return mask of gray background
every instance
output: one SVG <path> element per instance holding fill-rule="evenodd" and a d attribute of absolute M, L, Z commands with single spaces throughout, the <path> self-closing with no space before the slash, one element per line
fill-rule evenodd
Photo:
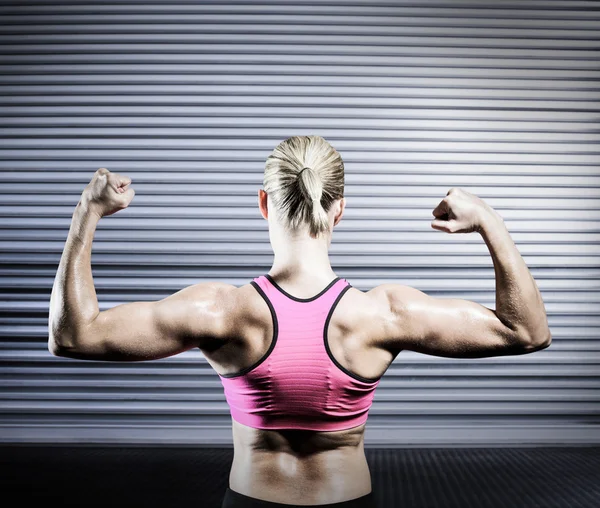
<path fill-rule="evenodd" d="M 269 269 L 272 257 L 267 228 L 256 205 L 266 157 L 279 142 L 292 135 L 321 134 L 339 150 L 346 162 L 347 213 L 332 237 L 332 268 L 361 291 L 389 281 L 410 285 L 435 296 L 465 298 L 495 308 L 493 264 L 480 235 L 448 235 L 430 228 L 431 211 L 451 187 L 462 187 L 482 197 L 501 214 L 543 293 L 553 337 L 551 348 L 530 355 L 479 359 L 446 359 L 403 351 L 387 372 L 376 393 L 366 432 L 366 446 L 572 444 L 599 441 L 599 239 L 599 5 L 592 2 L 542 1 L 402 1 L 238 2 L 122 2 L 117 5 L 48 1 L 3 3 L 1 13 L 0 284 L 0 441 L 8 442 L 145 443 L 231 445 L 231 423 L 220 380 L 198 351 L 166 359 L 132 364 L 81 361 L 54 357 L 47 352 L 47 326 L 50 292 L 76 202 L 96 168 L 102 167 L 131 176 L 137 194 L 130 208 L 100 221 L 93 246 L 92 269 L 101 311 L 124 302 L 160 299 L 188 285 L 216 279 L 240 286 Z"/>

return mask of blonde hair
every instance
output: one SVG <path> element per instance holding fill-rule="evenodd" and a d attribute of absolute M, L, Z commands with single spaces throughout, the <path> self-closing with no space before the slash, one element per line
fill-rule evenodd
<path fill-rule="evenodd" d="M 308 224 L 310 236 L 315 238 L 321 233 L 329 231 L 329 221 L 327 213 L 335 200 L 344 196 L 344 164 L 340 155 L 323 137 L 316 135 L 290 137 L 279 144 L 267 158 L 263 182 L 264 191 L 268 194 L 283 220 L 283 225 L 290 231 L 297 231 L 302 224 Z"/>

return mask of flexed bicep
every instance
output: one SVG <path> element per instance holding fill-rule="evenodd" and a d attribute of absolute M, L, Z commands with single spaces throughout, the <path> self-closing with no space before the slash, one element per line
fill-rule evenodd
<path fill-rule="evenodd" d="M 114 361 L 140 361 L 157 359 L 175 355 L 195 347 L 200 347 L 209 340 L 220 339 L 227 340 L 227 328 L 231 322 L 229 314 L 232 304 L 232 293 L 237 287 L 217 282 L 208 282 L 187 287 L 159 301 L 147 302 L 132 302 L 119 305 L 101 312 L 88 324 L 80 328 L 71 343 L 64 344 L 53 353 L 57 355 L 80 359 Z"/>
<path fill-rule="evenodd" d="M 532 347 L 520 331 L 512 328 L 500 320 L 495 311 L 473 301 L 448 298 L 434 298 L 412 287 L 396 284 L 384 284 L 370 291 L 370 295 L 379 301 L 386 325 L 384 335 L 380 341 L 383 346 L 392 349 L 406 349 L 425 354 L 436 356 L 460 358 L 473 358 L 520 354 L 524 354 L 532 351 Z"/>

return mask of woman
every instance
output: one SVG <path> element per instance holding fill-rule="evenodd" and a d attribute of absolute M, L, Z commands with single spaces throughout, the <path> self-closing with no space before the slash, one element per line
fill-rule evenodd
<path fill-rule="evenodd" d="M 263 189 L 258 190 L 259 211 L 267 221 L 275 259 L 270 271 L 239 287 L 217 282 L 195 284 L 159 301 L 125 303 L 99 313 L 90 264 L 92 238 L 98 220 L 128 206 L 134 195 L 130 178 L 100 168 L 84 191 L 75 212 L 52 292 L 49 321 L 49 349 L 55 355 L 92 360 L 133 361 L 157 359 L 198 347 L 220 377 L 232 414 L 234 457 L 223 507 L 326 506 L 330 508 L 373 506 L 370 472 L 364 453 L 364 429 L 376 386 L 398 353 L 405 349 L 433 355 L 457 358 L 525 354 L 547 347 L 552 342 L 542 298 L 501 217 L 481 199 L 461 189 L 451 189 L 433 211 L 432 228 L 450 233 L 480 232 L 490 251 L 496 272 L 496 310 L 461 299 L 436 299 L 410 287 L 388 282 L 363 293 L 333 271 L 328 256 L 333 228 L 341 221 L 344 210 L 344 165 L 340 154 L 321 136 L 294 136 L 280 143 L 266 161 Z"/>

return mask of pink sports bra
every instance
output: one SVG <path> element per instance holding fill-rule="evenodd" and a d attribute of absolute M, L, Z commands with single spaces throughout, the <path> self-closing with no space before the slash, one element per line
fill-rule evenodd
<path fill-rule="evenodd" d="M 285 291 L 267 274 L 255 278 L 250 282 L 268 305 L 273 321 L 273 337 L 269 349 L 256 363 L 237 373 L 224 375 L 219 374 L 233 419 L 247 426 L 262 429 L 297 429 L 327 431 L 343 430 L 361 425 L 366 421 L 380 378 L 364 378 L 348 371 L 334 358 L 329 348 L 327 336 L 329 322 L 338 303 L 348 289 L 352 287 L 345 278 L 336 277 L 321 292 L 310 298 L 296 298 Z"/>

